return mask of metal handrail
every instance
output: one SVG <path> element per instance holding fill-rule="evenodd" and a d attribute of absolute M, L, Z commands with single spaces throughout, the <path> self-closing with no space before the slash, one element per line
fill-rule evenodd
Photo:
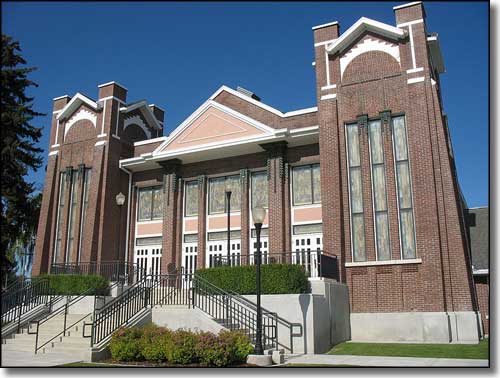
<path fill-rule="evenodd" d="M 35 354 L 43 347 L 56 338 L 62 334 L 65 336 L 67 329 L 71 328 L 72 326 L 88 316 L 88 315 L 71 325 L 67 327 L 67 321 L 68 309 L 76 303 L 77 303 L 85 297 L 89 295 L 96 288 L 91 287 L 72 299 L 70 299 L 71 295 L 66 295 L 66 303 L 62 307 L 55 311 L 50 314 L 41 320 L 30 321 L 28 327 L 28 334 L 36 334 L 35 341 Z M 39 332 L 40 325 L 44 324 L 49 320 L 62 313 L 64 310 L 64 322 L 62 331 L 40 346 L 38 346 Z M 31 332 L 31 328 L 32 324 L 36 324 L 36 332 Z M 95 298 L 94 303 L 95 305 Z"/>
<path fill-rule="evenodd" d="M 48 279 L 42 279 L 31 282 L 25 286 L 10 293 L 2 294 L 2 309 L 1 320 L 7 324 L 17 319 L 17 332 L 19 332 L 21 324 L 21 316 L 41 305 L 47 305 L 48 301 L 50 301 L 50 287 Z"/>
<path fill-rule="evenodd" d="M 193 281 L 193 305 L 199 308 L 203 311 L 216 319 L 221 319 L 230 330 L 236 329 L 243 330 L 253 340 L 256 332 L 257 312 L 253 307 L 248 305 L 245 301 L 239 301 L 234 299 L 241 296 L 232 294 L 216 286 L 195 274 Z M 262 312 L 263 337 L 264 345 L 271 345 L 278 350 L 278 338 L 277 314 L 273 312 Z M 238 325 L 238 328 L 233 327 L 235 321 Z"/>
<path fill-rule="evenodd" d="M 100 262 L 90 262 L 68 263 L 55 263 L 51 265 L 51 274 L 61 274 L 84 275 L 94 274 L 102 276 L 109 279 L 111 281 L 119 281 L 124 283 L 125 281 L 130 284 L 139 280 L 139 277 L 143 276 L 145 272 L 145 269 L 141 269 L 136 263 L 125 263 L 122 261 L 102 261 Z"/>

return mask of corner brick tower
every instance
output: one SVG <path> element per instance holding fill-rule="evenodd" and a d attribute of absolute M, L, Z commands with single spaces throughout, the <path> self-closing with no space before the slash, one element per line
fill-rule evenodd
<path fill-rule="evenodd" d="M 127 104 L 127 89 L 115 82 L 99 85 L 98 101 L 78 93 L 72 97 L 66 96 L 55 98 L 54 102 L 45 185 L 37 236 L 33 275 L 49 272 L 52 264 L 71 263 L 82 263 L 96 261 L 124 261 L 127 248 L 125 240 L 127 210 L 118 206 L 115 198 L 118 193 L 123 193 L 128 201 L 129 178 L 126 171 L 119 169 L 119 160 L 133 156 L 133 142 L 162 136 L 164 111 L 153 105 L 149 106 L 143 101 Z M 116 242 L 123 239 L 123 243 Z"/>
<path fill-rule="evenodd" d="M 431 312 L 460 312 L 477 311 L 471 275 L 470 260 L 463 220 L 463 211 L 447 123 L 441 103 L 439 74 L 444 71 L 437 35 L 427 33 L 423 3 L 415 2 L 394 8 L 397 27 L 362 18 L 341 35 L 337 21 L 313 28 L 316 72 L 322 190 L 324 248 L 340 257 L 341 280 L 349 285 L 352 313 Z M 402 197 L 398 197 L 397 166 L 391 124 L 396 116 L 404 116 L 406 124 L 409 167 L 411 182 L 416 254 L 412 259 L 403 260 L 400 216 L 398 208 L 402 207 Z M 385 158 L 385 180 L 386 214 L 390 255 L 381 261 L 377 254 L 373 176 L 369 125 L 372 119 L 382 120 L 382 147 Z M 360 157 L 359 164 L 362 208 L 356 210 L 364 217 L 363 256 L 354 261 L 353 249 L 352 200 L 349 192 L 354 171 L 349 169 L 346 128 L 350 124 L 357 125 L 356 139 L 359 143 Z"/>

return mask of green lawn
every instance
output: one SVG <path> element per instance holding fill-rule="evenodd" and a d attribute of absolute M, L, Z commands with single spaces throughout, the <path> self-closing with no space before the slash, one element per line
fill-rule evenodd
<path fill-rule="evenodd" d="M 410 357 L 447 358 L 470 359 L 488 359 L 489 339 L 484 339 L 478 344 L 463 345 L 457 344 L 414 344 L 392 343 L 361 343 L 347 342 L 337 345 L 326 354 L 341 355 L 385 356 Z"/>
<path fill-rule="evenodd" d="M 142 367 L 139 365 L 121 365 L 115 364 L 101 363 L 81 362 L 73 362 L 75 363 L 70 363 L 62 365 L 58 365 L 58 367 L 106 367 L 104 368 L 113 367 L 120 367 L 124 366 L 131 367 Z"/>

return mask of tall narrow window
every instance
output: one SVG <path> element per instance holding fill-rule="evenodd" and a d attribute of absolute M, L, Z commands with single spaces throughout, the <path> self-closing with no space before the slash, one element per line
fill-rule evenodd
<path fill-rule="evenodd" d="M 353 261 L 366 261 L 364 222 L 362 184 L 360 150 L 358 128 L 357 124 L 346 125 L 349 181 L 350 206 L 351 214 L 351 240 L 353 256 Z"/>
<path fill-rule="evenodd" d="M 198 182 L 195 180 L 191 181 L 185 182 L 185 212 L 184 216 L 188 217 L 193 216 L 198 216 Z"/>
<path fill-rule="evenodd" d="M 66 175 L 65 171 L 60 173 L 60 178 L 59 195 L 57 211 L 56 234 L 56 239 L 53 260 L 54 263 L 58 261 L 61 248 L 62 238 L 62 222 L 64 207 L 65 192 L 66 182 Z"/>
<path fill-rule="evenodd" d="M 71 180 L 70 199 L 69 217 L 68 232 L 68 239 L 65 259 L 66 263 L 70 261 L 72 250 L 74 238 L 74 234 L 77 214 L 76 210 L 76 206 L 78 201 L 77 194 L 77 171 L 73 170 L 69 179 Z"/>
<path fill-rule="evenodd" d="M 139 202 L 138 207 L 138 221 L 145 221 L 158 220 L 162 219 L 163 203 L 163 198 L 162 187 L 154 187 L 142 188 L 139 190 L 138 199 Z"/>
<path fill-rule="evenodd" d="M 251 202 L 252 208 L 261 207 L 268 208 L 268 183 L 267 172 L 263 171 L 261 172 L 253 172 L 251 175 Z"/>
<path fill-rule="evenodd" d="M 220 177 L 209 179 L 209 214 L 215 214 L 227 212 L 226 193 L 225 195 L 226 185 L 231 189 L 231 211 L 241 211 L 241 194 L 240 175 L 233 175 L 235 176 Z"/>
<path fill-rule="evenodd" d="M 320 164 L 313 164 L 315 165 L 310 165 L 294 167 L 292 171 L 292 175 L 293 205 L 295 206 L 315 204 L 321 203 Z"/>
<path fill-rule="evenodd" d="M 385 165 L 382 132 L 382 125 L 380 120 L 369 122 L 369 140 L 372 174 L 372 184 L 373 200 L 375 219 L 375 238 L 377 254 L 377 260 L 390 260 L 391 258 L 389 235 L 389 229 L 387 205 L 386 180 L 385 175 Z"/>
<path fill-rule="evenodd" d="M 416 257 L 416 248 L 414 224 L 413 211 L 412 194 L 409 163 L 409 158 L 407 144 L 407 136 L 404 116 L 392 118 L 394 151 L 395 157 L 397 185 L 398 191 L 398 203 L 401 241 L 402 259 L 411 259 Z"/>
<path fill-rule="evenodd" d="M 82 247 L 83 235 L 85 223 L 87 207 L 88 207 L 89 191 L 89 186 L 91 174 L 91 168 L 86 168 L 84 173 L 83 194 L 83 202 L 81 208 L 81 223 L 80 228 L 79 245 L 78 249 L 77 262 L 80 262 L 80 258 L 82 253 Z"/>

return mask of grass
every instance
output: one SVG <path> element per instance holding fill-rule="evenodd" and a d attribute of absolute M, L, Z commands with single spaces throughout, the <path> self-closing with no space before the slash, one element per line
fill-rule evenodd
<path fill-rule="evenodd" d="M 349 342 L 338 344 L 326 354 L 339 355 L 377 356 L 412 357 L 439 358 L 474 359 L 488 359 L 489 343 L 489 339 L 482 339 L 479 344 L 414 344 L 392 343 L 359 343 Z"/>

